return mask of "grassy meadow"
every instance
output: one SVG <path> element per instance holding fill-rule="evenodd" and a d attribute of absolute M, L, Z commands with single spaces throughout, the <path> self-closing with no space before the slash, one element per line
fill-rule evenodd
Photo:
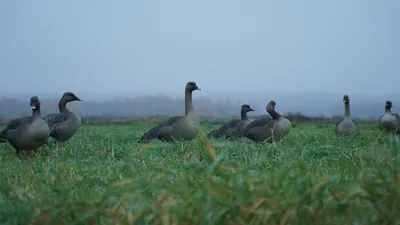
<path fill-rule="evenodd" d="M 200 136 L 192 142 L 172 144 L 168 143 L 136 144 L 137 138 L 155 124 L 121 125 L 83 125 L 71 140 L 58 147 L 54 146 L 46 147 L 36 156 L 23 155 L 21 161 L 9 144 L 0 144 L 0 224 L 177 224 L 319 224 L 323 225 L 352 224 L 400 224 L 400 211 L 399 200 L 400 176 L 396 171 L 400 169 L 396 152 L 400 151 L 400 140 L 395 141 L 393 136 L 381 134 L 376 123 L 359 123 L 362 134 L 356 137 L 336 137 L 333 132 L 334 124 L 318 123 L 294 123 L 291 131 L 280 143 L 266 144 L 242 143 L 223 140 L 206 140 Z M 203 135 L 219 124 L 202 123 Z"/>

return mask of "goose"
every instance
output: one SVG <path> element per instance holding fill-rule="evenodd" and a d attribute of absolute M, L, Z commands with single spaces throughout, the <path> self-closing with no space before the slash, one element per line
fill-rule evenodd
<path fill-rule="evenodd" d="M 400 118 L 398 114 L 394 113 L 392 115 L 391 110 L 391 109 L 393 106 L 391 101 L 386 101 L 385 107 L 385 111 L 384 115 L 381 116 L 379 120 L 379 127 L 382 132 L 393 133 L 395 133 L 397 127 L 400 127 Z"/>
<path fill-rule="evenodd" d="M 198 134 L 200 130 L 200 123 L 199 118 L 196 113 L 193 107 L 192 96 L 192 92 L 196 90 L 201 90 L 195 82 L 187 82 L 185 90 L 185 116 L 177 116 L 171 117 L 167 120 L 150 129 L 149 131 L 144 134 L 138 142 L 142 142 L 149 141 L 153 139 L 158 139 L 162 141 L 170 142 L 171 141 L 190 140 L 194 139 Z"/>
<path fill-rule="evenodd" d="M 22 150 L 35 150 L 37 149 L 47 142 L 48 138 L 49 138 L 50 130 L 47 124 L 41 116 L 40 111 L 40 106 L 41 104 L 39 99 L 37 96 L 33 96 L 30 101 L 30 105 L 32 109 L 32 116 L 22 118 L 18 118 L 10 121 L 5 129 L 0 133 L 0 137 L 8 141 L 15 149 L 18 156 Z"/>
<path fill-rule="evenodd" d="M 343 97 L 343 101 L 345 105 L 345 112 L 343 120 L 339 121 L 336 125 L 335 132 L 337 135 L 344 135 L 359 134 L 360 132 L 359 128 L 356 122 L 351 119 L 350 116 L 350 101 L 348 95 L 344 95 Z"/>
<path fill-rule="evenodd" d="M 70 139 L 75 133 L 81 125 L 81 118 L 76 114 L 70 111 L 66 106 L 68 102 L 75 101 L 83 101 L 74 94 L 75 93 L 69 92 L 65 92 L 59 101 L 58 105 L 59 113 L 55 113 L 49 114 L 42 118 L 47 122 L 50 129 L 50 136 L 48 142 L 50 143 L 54 142 L 61 143 L 66 141 Z"/>
<path fill-rule="evenodd" d="M 241 119 L 233 119 L 224 124 L 217 129 L 216 129 L 212 131 L 207 134 L 207 138 L 216 138 L 223 137 L 228 138 L 233 136 L 233 134 L 234 130 L 241 129 L 253 120 L 248 118 L 247 113 L 251 111 L 255 111 L 247 104 L 243 104 L 241 107 Z"/>
<path fill-rule="evenodd" d="M 286 134 L 288 134 L 291 128 L 291 122 L 286 118 L 281 115 L 275 111 L 276 101 L 270 101 L 266 107 L 266 111 L 270 114 L 272 118 L 264 118 L 256 119 L 251 122 L 238 132 L 235 132 L 235 137 L 238 137 L 238 133 L 240 137 L 245 137 L 255 142 L 261 142 L 265 141 L 270 143 L 272 142 L 281 140 Z"/>

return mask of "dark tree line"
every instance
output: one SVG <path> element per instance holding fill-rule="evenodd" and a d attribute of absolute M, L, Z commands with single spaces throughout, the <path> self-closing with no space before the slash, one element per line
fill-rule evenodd
<path fill-rule="evenodd" d="M 159 95 L 155 96 L 142 96 L 106 101 L 94 101 L 74 102 L 67 104 L 70 109 L 85 118 L 92 117 L 114 118 L 117 117 L 141 117 L 182 115 L 184 112 L 184 102 L 182 97 L 175 98 L 164 95 Z M 289 117 L 297 118 L 306 121 L 312 118 L 324 118 L 322 111 L 331 113 L 325 118 L 332 118 L 331 115 L 343 117 L 343 104 L 339 103 L 335 104 L 313 104 L 308 101 L 302 100 L 295 101 L 288 99 L 282 99 L 279 103 L 279 112 Z M 207 97 L 195 97 L 194 104 L 198 115 L 204 117 L 238 117 L 242 102 L 229 100 L 213 100 Z M 15 117 L 30 115 L 29 102 L 13 98 L 6 98 L 4 97 L 0 99 L 0 120 L 8 120 Z M 381 102 L 369 103 L 371 102 L 361 103 L 359 102 L 351 107 L 352 116 L 366 119 L 379 117 L 383 112 L 383 107 Z M 42 115 L 58 112 L 58 101 L 55 97 L 54 99 L 41 99 L 42 105 Z M 255 102 L 244 102 L 250 105 L 257 111 L 250 114 L 253 116 L 266 115 L 265 108 L 266 102 L 262 102 L 258 100 Z M 301 107 L 305 109 L 307 115 L 301 114 Z"/>
<path fill-rule="evenodd" d="M 150 116 L 163 115 L 168 116 L 180 114 L 184 113 L 184 103 L 182 98 L 173 98 L 162 95 L 156 96 L 141 96 L 133 98 L 126 98 L 122 100 L 117 100 L 97 102 L 93 101 L 75 102 L 68 103 L 68 107 L 73 111 L 78 113 L 82 116 Z M 241 106 L 240 102 L 233 103 L 231 100 L 219 101 L 213 101 L 209 98 L 196 98 L 194 101 L 195 108 L 199 115 L 204 115 L 217 117 L 221 117 L 238 115 Z M 20 116 L 30 115 L 29 102 L 16 99 L 6 98 L 3 97 L 0 101 L 0 117 L 5 119 Z M 59 111 L 58 110 L 58 100 L 41 99 L 43 115 Z"/>

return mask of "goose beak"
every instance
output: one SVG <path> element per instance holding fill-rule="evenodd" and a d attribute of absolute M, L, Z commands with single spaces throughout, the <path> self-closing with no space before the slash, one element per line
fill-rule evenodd
<path fill-rule="evenodd" d="M 197 87 L 196 86 L 196 90 L 200 90 L 201 92 L 201 88 Z"/>
<path fill-rule="evenodd" d="M 249 111 L 256 111 L 254 109 L 250 108 L 249 107 Z"/>
<path fill-rule="evenodd" d="M 78 101 L 84 101 L 82 100 L 81 99 L 77 97 L 75 100 Z"/>

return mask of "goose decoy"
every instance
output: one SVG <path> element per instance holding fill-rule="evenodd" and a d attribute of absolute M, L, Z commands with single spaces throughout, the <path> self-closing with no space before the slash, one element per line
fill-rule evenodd
<path fill-rule="evenodd" d="M 397 132 L 396 131 L 396 128 L 400 126 L 400 118 L 398 114 L 394 113 L 392 115 L 391 110 L 391 109 L 393 106 L 391 101 L 386 101 L 385 107 L 385 111 L 384 115 L 381 116 L 379 120 L 379 127 L 382 132 L 393 133 Z"/>
<path fill-rule="evenodd" d="M 348 95 L 344 95 L 343 97 L 343 101 L 345 105 L 345 111 L 343 120 L 339 121 L 336 125 L 335 132 L 337 135 L 344 135 L 359 134 L 360 132 L 359 128 L 356 122 L 351 119 L 350 116 L 350 101 Z"/>
<path fill-rule="evenodd" d="M 47 123 L 50 128 L 50 136 L 48 142 L 51 143 L 53 142 L 60 143 L 64 142 L 70 139 L 75 133 L 81 125 L 81 118 L 76 114 L 70 111 L 66 106 L 68 102 L 77 101 L 83 101 L 71 92 L 65 92 L 59 101 L 58 105 L 59 113 L 48 114 L 43 118 Z"/>
<path fill-rule="evenodd" d="M 222 137 L 229 138 L 233 136 L 235 130 L 240 129 L 241 129 L 246 126 L 246 125 L 252 121 L 252 119 L 249 119 L 247 113 L 251 111 L 254 111 L 249 105 L 245 104 L 241 106 L 241 119 L 233 119 L 224 124 L 217 129 L 216 129 L 212 131 L 207 134 L 207 138 L 217 138 Z"/>
<path fill-rule="evenodd" d="M 261 142 L 265 141 L 270 143 L 272 142 L 281 140 L 286 134 L 288 134 L 291 128 L 291 122 L 286 118 L 281 115 L 275 111 L 276 101 L 270 101 L 266 107 L 266 111 L 270 114 L 272 118 L 262 118 L 254 120 L 238 132 L 234 132 L 236 133 L 235 137 L 245 137 L 255 142 Z"/>
<path fill-rule="evenodd" d="M 190 140 L 194 139 L 198 134 L 200 130 L 200 123 L 199 118 L 196 113 L 193 107 L 192 96 L 192 92 L 196 90 L 201 90 L 195 82 L 187 82 L 185 90 L 185 116 L 177 116 L 171 117 L 166 121 L 157 125 L 144 134 L 138 142 L 144 142 L 149 141 L 153 139 L 158 139 L 162 141 L 170 142 L 171 141 Z"/>
<path fill-rule="evenodd" d="M 37 149 L 47 142 L 48 138 L 49 138 L 50 130 L 46 122 L 42 118 L 40 114 L 40 106 L 41 104 L 37 96 L 33 96 L 30 101 L 30 105 L 32 109 L 32 116 L 22 118 L 18 118 L 10 121 L 6 128 L 0 133 L 0 138 L 7 140 L 15 149 L 18 156 L 22 150 L 35 150 Z"/>

